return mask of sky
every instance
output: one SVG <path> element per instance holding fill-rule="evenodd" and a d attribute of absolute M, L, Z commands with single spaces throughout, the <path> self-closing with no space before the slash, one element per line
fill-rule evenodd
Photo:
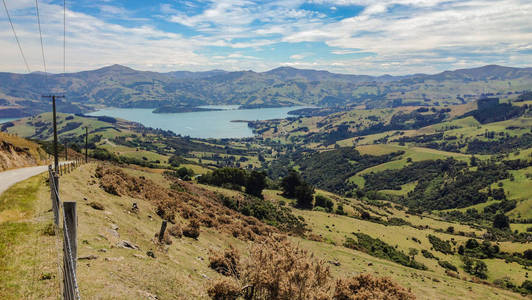
<path fill-rule="evenodd" d="M 182 70 L 201 71 L 216 69 L 265 71 L 282 66 L 326 70 L 337 73 L 379 75 L 385 74 L 400 75 L 419 73 L 429 73 L 494 64 L 518 67 L 532 66 L 532 0 L 278 0 L 266 1 L 240 0 L 231 1 L 153 0 L 66 0 L 66 54 L 63 66 L 63 0 L 38 0 L 47 72 L 60 73 L 94 69 L 113 64 L 122 64 L 136 69 L 163 72 Z M 35 0 L 5 0 L 31 72 L 44 70 L 35 6 Z M 0 71 L 23 73 L 27 71 L 10 26 L 3 6 L 0 13 Z"/>

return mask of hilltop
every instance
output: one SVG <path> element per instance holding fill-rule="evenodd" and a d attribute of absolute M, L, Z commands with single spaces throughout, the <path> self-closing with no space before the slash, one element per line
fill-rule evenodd
<path fill-rule="evenodd" d="M 410 105 L 438 105 L 466 103 L 484 94 L 506 98 L 529 88 L 532 81 L 532 68 L 513 68 L 492 65 L 478 68 L 448 71 L 433 75 L 419 74 L 404 76 L 375 76 L 336 74 L 325 71 L 299 69 L 283 67 L 260 73 L 251 71 L 238 71 L 230 72 L 219 70 L 203 72 L 188 72 L 182 71 L 163 73 L 136 70 L 120 65 L 114 65 L 95 70 L 63 74 L 47 74 L 47 87 L 43 86 L 45 75 L 38 73 L 24 74 L 0 73 L 0 116 L 25 116 L 49 111 L 49 103 L 41 98 L 42 90 L 48 90 L 66 94 L 67 100 L 58 99 L 58 111 L 68 113 L 85 112 L 99 105 L 127 108 L 148 108 L 194 106 L 213 104 L 237 104 L 257 107 L 264 106 L 285 106 L 307 104 L 322 106 L 346 106 L 386 107 Z"/>

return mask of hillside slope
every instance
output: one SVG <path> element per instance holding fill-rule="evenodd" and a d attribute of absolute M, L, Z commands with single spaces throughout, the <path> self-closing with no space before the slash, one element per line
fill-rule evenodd
<path fill-rule="evenodd" d="M 168 243 L 163 246 L 155 242 L 154 235 L 159 231 L 161 220 L 157 213 L 161 198 L 172 182 L 157 173 L 127 169 L 105 168 L 97 171 L 97 164 L 87 164 L 61 178 L 61 197 L 78 203 L 78 240 L 79 246 L 78 277 L 82 298 L 207 299 L 207 288 L 223 276 L 208 267 L 211 253 L 234 245 L 245 257 L 250 245 L 260 242 L 265 233 L 277 231 L 253 218 L 237 214 L 217 204 L 216 193 L 195 184 L 181 184 L 172 189 L 178 198 L 175 222 L 184 228 L 191 218 L 201 218 L 200 236 L 196 239 L 185 237 L 167 237 Z M 364 272 L 389 276 L 395 281 L 412 290 L 418 299 L 521 299 L 519 295 L 487 285 L 479 284 L 446 276 L 442 269 L 423 271 L 410 268 L 338 245 L 350 230 L 362 229 L 366 232 L 385 232 L 381 226 L 374 223 L 320 212 L 294 211 L 306 219 L 313 234 L 322 235 L 324 242 L 307 240 L 297 236 L 289 237 L 293 244 L 309 249 L 319 258 L 329 263 L 333 277 L 342 277 Z M 5 250 L 6 240 L 10 251 L 2 254 L 0 273 L 0 295 L 4 299 L 30 298 L 49 299 L 57 298 L 59 291 L 54 241 L 54 237 L 48 235 L 46 229 L 52 217 L 49 208 L 49 193 L 44 176 L 37 176 L 10 189 L 11 195 L 20 195 L 23 191 L 28 203 L 27 208 L 31 213 L 16 223 L 1 223 L 0 251 Z M 400 231 L 409 231 L 409 235 L 420 235 L 410 227 L 396 227 Z M 413 241 L 398 242 L 401 248 L 410 246 L 419 247 Z M 232 190 L 216 189 L 223 194 L 230 193 L 236 196 Z M 139 189 L 129 190 L 130 183 L 136 183 Z M 266 198 L 276 202 L 274 194 L 268 193 Z M 248 224 L 231 233 L 232 227 Z M 6 199 L 2 196 L 0 203 L 1 210 Z M 386 235 L 386 239 L 393 238 L 394 231 Z M 412 222 L 428 222 L 415 218 Z M 139 210 L 132 210 L 134 202 Z M 438 268 L 432 261 L 430 268 Z"/>
<path fill-rule="evenodd" d="M 38 144 L 34 143 L 22 138 L 4 132 L 0 132 L 0 171 L 16 168 L 38 165 L 43 163 L 47 157 L 47 155 Z"/>

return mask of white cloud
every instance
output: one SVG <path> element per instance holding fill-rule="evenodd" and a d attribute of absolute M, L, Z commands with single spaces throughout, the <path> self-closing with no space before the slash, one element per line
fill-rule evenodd
<path fill-rule="evenodd" d="M 165 20 L 191 27 L 196 33 L 192 38 L 159 29 L 148 22 L 140 22 L 136 14 L 110 2 L 98 6 L 102 13 L 96 16 L 68 10 L 67 70 L 74 71 L 118 63 L 141 69 L 164 71 L 180 69 L 201 70 L 216 68 L 265 70 L 282 64 L 310 68 L 314 67 L 343 73 L 396 74 L 440 71 L 444 69 L 468 67 L 491 63 L 508 64 L 519 66 L 530 65 L 532 44 L 532 2 L 524 0 L 315 0 L 310 2 L 324 4 L 325 10 L 341 11 L 346 6 L 357 5 L 365 7 L 360 15 L 340 20 L 328 18 L 323 13 L 301 9 L 302 0 L 288 0 L 282 1 L 221 0 L 208 2 L 207 8 L 197 14 L 187 14 L 187 8 L 197 9 L 194 3 L 183 2 L 180 8 L 173 2 L 162 4 L 155 8 Z M 41 70 L 40 47 L 33 9 L 33 0 L 8 1 L 14 17 L 16 29 L 33 70 Z M 43 1 L 41 5 L 41 18 L 49 69 L 54 72 L 62 71 L 62 7 Z M 293 54 L 288 62 L 275 61 L 274 56 L 253 54 L 253 50 L 282 51 L 275 45 L 280 42 L 290 44 L 302 42 L 322 42 L 331 47 L 327 51 L 339 57 L 319 58 L 323 52 Z M 24 68 L 9 26 L 0 26 L 0 44 L 3 56 L 0 60 L 0 70 L 24 72 Z M 232 53 L 215 53 L 210 57 L 201 53 L 209 46 L 234 48 Z M 108 20 L 108 16 L 137 21 L 127 25 L 118 25 Z M 355 53 L 371 53 L 363 58 L 354 58 Z M 8 21 L 0 13 L 0 23 Z M 308 62 L 309 57 L 318 58 Z"/>

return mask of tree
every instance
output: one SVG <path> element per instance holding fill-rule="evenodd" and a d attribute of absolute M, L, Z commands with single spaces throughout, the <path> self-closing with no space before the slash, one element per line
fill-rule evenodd
<path fill-rule="evenodd" d="M 482 279 L 487 279 L 487 270 L 488 272 L 487 266 L 483 261 L 477 260 L 476 259 L 474 267 L 474 271 L 473 275 L 474 275 Z"/>
<path fill-rule="evenodd" d="M 464 264 L 464 271 L 468 273 L 482 279 L 486 279 L 487 277 L 487 265 L 482 261 L 478 260 L 474 260 L 466 256 L 462 257 Z"/>
<path fill-rule="evenodd" d="M 523 253 L 523 257 L 528 260 L 532 260 L 532 249 L 527 249 L 529 250 L 525 250 Z"/>
<path fill-rule="evenodd" d="M 523 289 L 527 291 L 529 292 L 527 293 L 532 293 L 532 281 L 528 280 L 526 280 L 522 283 L 521 288 Z"/>
<path fill-rule="evenodd" d="M 169 158 L 168 162 L 172 167 L 176 167 L 176 168 L 180 166 L 181 164 L 186 162 L 186 160 L 182 158 L 183 157 L 176 155 L 174 155 Z"/>
<path fill-rule="evenodd" d="M 283 196 L 287 197 L 288 198 L 295 198 L 296 192 L 296 187 L 302 184 L 302 180 L 299 175 L 296 171 L 292 170 L 293 171 L 290 171 L 288 175 L 283 178 L 281 184 L 283 191 Z"/>
<path fill-rule="evenodd" d="M 479 245 L 478 241 L 475 239 L 468 239 L 465 244 L 466 248 L 470 249 L 474 249 L 478 247 Z"/>
<path fill-rule="evenodd" d="M 315 206 L 326 208 L 328 212 L 332 211 L 332 209 L 334 205 L 333 201 L 329 199 L 322 195 L 316 195 L 315 198 Z"/>
<path fill-rule="evenodd" d="M 254 170 L 247 176 L 245 186 L 245 192 L 251 195 L 261 198 L 263 198 L 262 192 L 263 190 L 266 186 L 266 176 L 265 172 L 261 171 L 256 171 Z"/>
<path fill-rule="evenodd" d="M 470 166 L 474 166 L 473 167 L 478 165 L 477 160 L 477 159 L 473 154 L 470 159 Z"/>
<path fill-rule="evenodd" d="M 409 251 L 409 255 L 411 256 L 411 260 L 414 261 L 416 255 L 419 253 L 417 249 L 413 248 L 410 248 Z"/>
<path fill-rule="evenodd" d="M 295 195 L 297 202 L 297 206 L 301 208 L 311 209 L 313 206 L 313 200 L 314 188 L 306 183 L 304 181 L 302 184 L 296 187 L 295 191 Z"/>
<path fill-rule="evenodd" d="M 510 228 L 509 219 L 504 213 L 500 213 L 494 216 L 493 227 L 496 228 L 503 230 L 506 230 Z"/>

